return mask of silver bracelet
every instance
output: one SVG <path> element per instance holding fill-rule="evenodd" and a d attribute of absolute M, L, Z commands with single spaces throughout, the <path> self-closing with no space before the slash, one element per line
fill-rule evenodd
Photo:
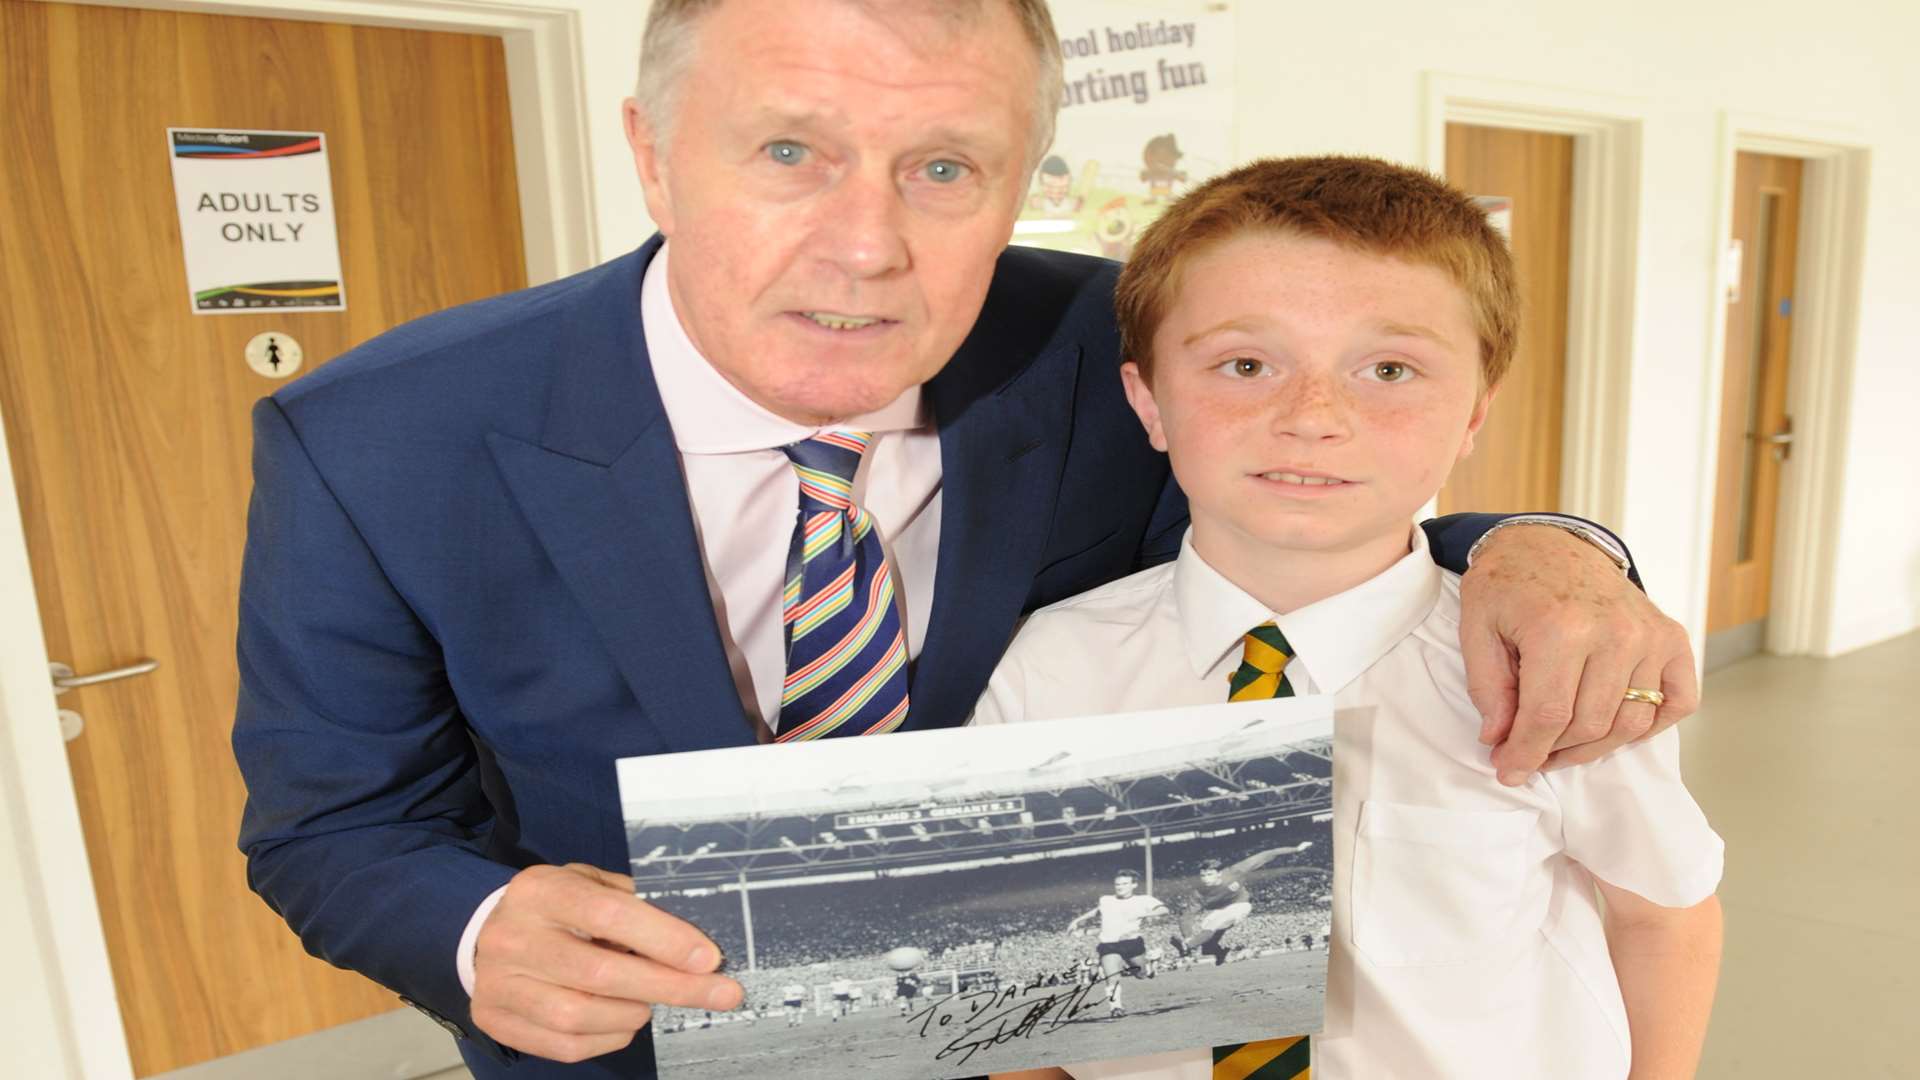
<path fill-rule="evenodd" d="M 1577 521 L 1563 517 L 1535 515 L 1521 515 L 1504 519 L 1490 527 L 1469 549 L 1467 560 L 1470 569 L 1481 549 L 1495 533 L 1510 526 L 1523 525 L 1541 525 L 1556 528 L 1580 538 L 1604 554 L 1623 574 L 1627 574 L 1630 566 L 1629 558 L 1610 539 Z"/>

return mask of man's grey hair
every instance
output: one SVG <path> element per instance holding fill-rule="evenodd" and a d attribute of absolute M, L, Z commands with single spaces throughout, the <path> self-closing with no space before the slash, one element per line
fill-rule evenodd
<path fill-rule="evenodd" d="M 699 20 L 723 0 L 654 0 L 641 44 L 635 95 L 662 146 L 670 140 L 686 69 L 691 62 Z M 1030 173 L 1052 142 L 1056 117 L 1064 96 L 1063 60 L 1058 39 L 1046 0 L 927 0 L 926 8 L 959 19 L 978 17 L 984 3 L 1004 3 L 1010 7 L 1035 53 L 1038 68 L 1033 133 L 1026 166 Z M 845 0 L 851 3 L 871 4 L 874 0 Z"/>

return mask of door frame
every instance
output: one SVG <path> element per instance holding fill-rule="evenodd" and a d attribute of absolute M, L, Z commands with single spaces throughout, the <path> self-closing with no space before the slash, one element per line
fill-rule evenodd
<path fill-rule="evenodd" d="M 1865 243 L 1871 150 L 1861 133 L 1841 126 L 1722 110 L 1718 134 L 1711 337 L 1703 412 L 1699 521 L 1712 522 L 1717 498 L 1718 436 L 1726 357 L 1726 295 L 1731 283 L 1724 253 L 1732 236 L 1736 154 L 1743 151 L 1799 158 L 1804 166 L 1787 404 L 1795 419 L 1794 468 L 1783 471 L 1778 508 L 1766 650 L 1783 655 L 1834 655 L 1833 592 L 1839 574 L 1837 537 L 1828 524 L 1841 519 Z M 1696 536 L 1695 579 L 1700 583 L 1689 625 L 1704 626 L 1709 598 L 1712 536 L 1710 526 Z"/>
<path fill-rule="evenodd" d="M 14 917 L 6 953 L 30 952 L 34 962 L 11 967 L 30 976 L 37 968 L 50 980 L 40 995 L 33 986 L 9 987 L 0 1000 L 11 1003 L 16 995 L 42 1004 L 38 1014 L 8 1007 L 13 1060 L 50 1063 L 62 1076 L 84 1080 L 131 1080 L 132 1065 L 118 1007 L 76 800 L 48 673 L 49 657 L 40 621 L 5 431 L 6 417 L 0 415 L 0 597 L 20 598 L 0 605 L 0 829 L 12 843 L 0 839 L 0 877 L 18 884 L 19 894 L 0 893 L 0 911 Z M 475 33 L 501 37 L 505 45 L 527 277 L 535 285 L 587 268 L 599 261 L 583 67 L 583 37 L 579 11 L 526 4 L 417 0 L 76 0 L 106 6 Z"/>
<path fill-rule="evenodd" d="M 1562 88 L 1430 72 L 1423 77 L 1424 166 L 1437 175 L 1445 175 L 1446 124 L 1457 123 L 1567 135 L 1574 139 L 1566 346 L 1566 374 L 1560 510 L 1616 526 L 1624 520 L 1627 419 L 1631 376 L 1636 260 L 1640 222 L 1642 105 L 1633 99 Z"/>

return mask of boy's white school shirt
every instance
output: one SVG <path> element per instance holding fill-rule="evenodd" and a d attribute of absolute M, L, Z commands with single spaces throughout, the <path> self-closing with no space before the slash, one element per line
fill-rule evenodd
<path fill-rule="evenodd" d="M 1280 616 L 1218 574 L 1184 541 L 1177 561 L 1138 573 L 1036 612 L 1020 629 L 973 716 L 979 724 L 1224 702 L 1246 631 L 1272 618 L 1295 651 L 1285 673 L 1298 693 L 1332 694 L 1335 703 L 1333 932 L 1324 1031 L 1312 1043 L 1315 1080 L 1554 1077 L 1558 1080 L 1626 1077 L 1631 1059 L 1627 1022 L 1589 873 L 1667 907 L 1689 907 L 1712 895 L 1722 871 L 1722 844 L 1679 779 L 1677 734 L 1671 730 L 1591 765 L 1540 774 L 1516 789 L 1498 784 L 1467 691 L 1459 640 L 1459 577 L 1433 565 L 1422 529 L 1410 527 L 1410 553 L 1381 574 L 1348 591 Z M 1067 1067 L 1080 1080 L 1208 1080 L 1211 1051 L 1194 1051 Z"/>

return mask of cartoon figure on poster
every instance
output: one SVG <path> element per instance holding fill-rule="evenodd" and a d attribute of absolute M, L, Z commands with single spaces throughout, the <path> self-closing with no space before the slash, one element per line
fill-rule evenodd
<path fill-rule="evenodd" d="M 1124 260 L 1140 232 L 1179 194 L 1232 164 L 1233 13 L 1198 0 L 1058 0 L 1052 4 L 1063 57 L 1064 97 L 1054 143 L 1037 170 L 1013 242 Z"/>
<path fill-rule="evenodd" d="M 1028 199 L 1028 209 L 1050 217 L 1071 218 L 1085 205 L 1085 197 L 1074 193 L 1072 172 L 1066 161 L 1058 155 L 1049 155 L 1042 163 L 1035 177 L 1036 190 Z"/>
<path fill-rule="evenodd" d="M 1142 227 L 1134 218 L 1129 209 L 1127 199 L 1123 196 L 1116 196 L 1102 207 L 1096 220 L 1094 236 L 1099 246 L 1098 253 L 1105 257 L 1119 261 L 1123 261 L 1130 256 L 1134 240 Z"/>
<path fill-rule="evenodd" d="M 1174 199 L 1174 184 L 1186 182 L 1188 174 L 1175 167 L 1183 155 L 1178 147 L 1176 136 L 1171 133 L 1150 138 L 1143 151 L 1144 166 L 1139 179 L 1148 186 L 1148 194 L 1144 202 L 1149 205 Z"/>

